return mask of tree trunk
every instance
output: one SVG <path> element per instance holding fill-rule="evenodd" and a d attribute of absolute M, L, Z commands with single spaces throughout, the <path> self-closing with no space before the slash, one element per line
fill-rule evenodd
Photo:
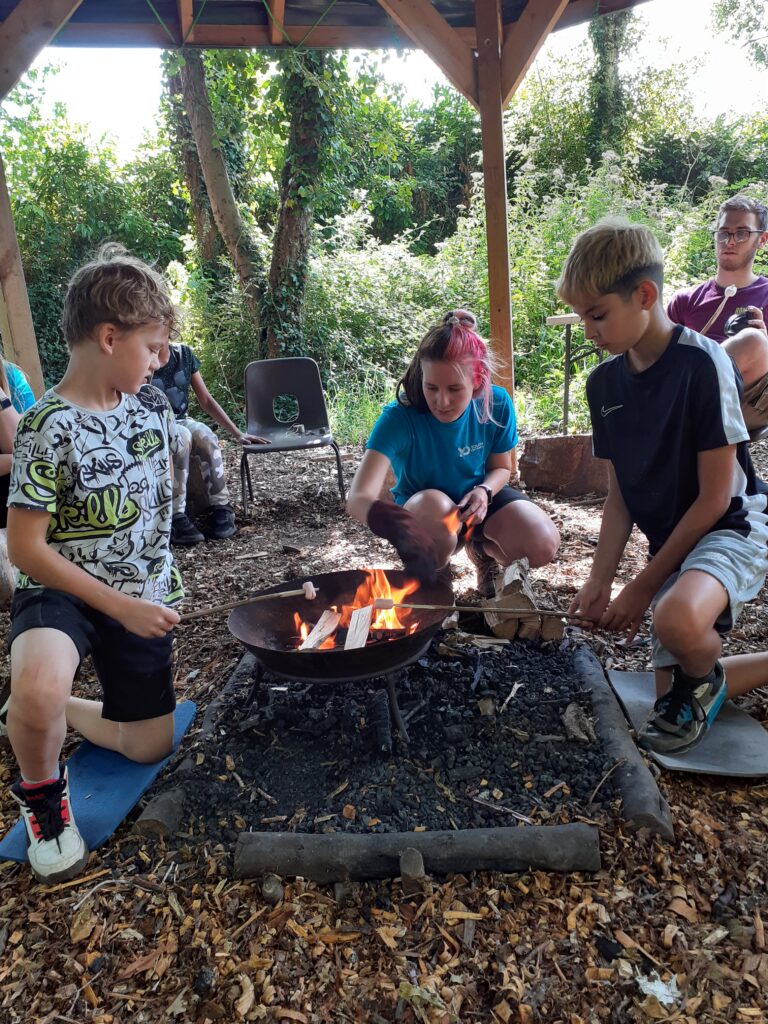
<path fill-rule="evenodd" d="M 221 238 L 214 219 L 192 130 L 182 102 L 183 86 L 181 76 L 178 72 L 166 78 L 169 102 L 171 130 L 180 154 L 183 173 L 189 194 L 194 230 L 202 265 L 207 269 L 214 263 L 221 250 Z"/>
<path fill-rule="evenodd" d="M 206 87 L 204 69 L 200 52 L 189 48 L 185 53 L 185 62 L 180 73 L 183 101 L 194 139 L 205 185 L 216 225 L 238 275 L 255 329 L 260 330 L 260 304 L 262 293 L 258 255 L 250 239 L 248 229 L 242 218 L 234 195 L 221 149 L 217 139 L 215 127 Z"/>
<path fill-rule="evenodd" d="M 290 117 L 289 136 L 281 182 L 280 206 L 269 277 L 270 298 L 265 311 L 268 358 L 304 352 L 301 323 L 308 258 L 312 235 L 315 190 L 320 179 L 325 147 L 331 129 L 328 111 L 318 84 L 325 70 L 327 58 L 321 51 L 309 51 L 298 58 L 291 53 L 283 65 L 282 91 L 284 106 Z"/>
<path fill-rule="evenodd" d="M 628 114 L 628 96 L 620 75 L 620 61 L 633 41 L 630 30 L 636 22 L 636 16 L 630 11 L 621 11 L 593 19 L 589 27 L 589 33 L 595 53 L 596 61 L 589 88 L 590 126 L 587 133 L 586 143 L 587 153 L 595 167 L 601 162 L 603 152 L 610 149 L 620 154 L 624 151 Z"/>

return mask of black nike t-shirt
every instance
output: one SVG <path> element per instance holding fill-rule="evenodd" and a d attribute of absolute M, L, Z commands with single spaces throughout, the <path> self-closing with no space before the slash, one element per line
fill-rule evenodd
<path fill-rule="evenodd" d="M 586 388 L 593 428 L 594 456 L 612 461 L 623 499 L 633 521 L 648 539 L 650 555 L 657 553 L 699 494 L 697 453 L 736 444 L 737 462 L 729 510 L 710 530 L 730 529 L 748 535 L 756 515 L 765 515 L 765 485 L 756 478 L 746 443 L 748 437 L 740 407 L 741 375 L 726 352 L 716 343 L 686 328 L 677 326 L 666 350 L 654 364 L 638 374 L 631 371 L 625 354 L 602 362 L 589 376 Z"/>

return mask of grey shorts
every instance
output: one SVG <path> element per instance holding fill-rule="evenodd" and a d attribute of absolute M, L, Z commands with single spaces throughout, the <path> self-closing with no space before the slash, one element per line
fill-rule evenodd
<path fill-rule="evenodd" d="M 762 588 L 768 569 L 768 524 L 757 523 L 747 537 L 731 530 L 714 531 L 702 538 L 682 563 L 680 570 L 670 576 L 656 594 L 651 604 L 651 611 L 684 572 L 694 570 L 705 572 L 720 582 L 727 594 L 727 604 L 714 624 L 715 628 L 722 636 L 731 630 L 744 605 L 755 598 Z M 652 661 L 654 668 L 668 668 L 677 664 L 677 659 L 660 644 L 652 628 Z"/>

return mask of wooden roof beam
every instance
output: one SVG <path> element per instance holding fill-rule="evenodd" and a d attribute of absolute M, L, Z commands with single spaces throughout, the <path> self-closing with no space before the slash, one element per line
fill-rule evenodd
<path fill-rule="evenodd" d="M 193 15 L 193 0 L 177 0 L 178 17 L 179 25 L 179 43 L 182 45 L 193 42 L 193 37 L 192 26 L 194 22 Z"/>
<path fill-rule="evenodd" d="M 272 0 L 271 7 L 272 16 L 269 25 L 269 34 L 270 42 L 274 45 L 282 45 L 285 41 L 285 36 L 284 32 L 286 0 Z"/>
<path fill-rule="evenodd" d="M 0 22 L 0 103 L 5 99 L 44 48 L 48 45 L 81 4 L 83 0 L 20 0 L 4 21 Z"/>
<path fill-rule="evenodd" d="M 541 47 L 557 23 L 568 4 L 569 0 L 528 0 L 527 5 L 517 21 L 510 26 L 502 48 L 501 67 L 502 102 L 505 107 L 519 86 Z"/>
<path fill-rule="evenodd" d="M 478 109 L 479 105 L 474 54 L 470 48 L 428 0 L 378 0 L 379 4 L 410 38 L 416 46 L 424 50 L 441 69 L 454 86 Z"/>

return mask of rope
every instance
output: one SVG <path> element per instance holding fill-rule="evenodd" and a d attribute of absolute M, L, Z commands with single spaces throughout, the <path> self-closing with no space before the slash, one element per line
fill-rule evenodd
<path fill-rule="evenodd" d="M 176 47 L 176 40 L 170 30 L 157 10 L 151 0 L 146 0 L 149 7 L 155 16 L 155 17 L 166 33 L 171 41 L 172 45 Z"/>

